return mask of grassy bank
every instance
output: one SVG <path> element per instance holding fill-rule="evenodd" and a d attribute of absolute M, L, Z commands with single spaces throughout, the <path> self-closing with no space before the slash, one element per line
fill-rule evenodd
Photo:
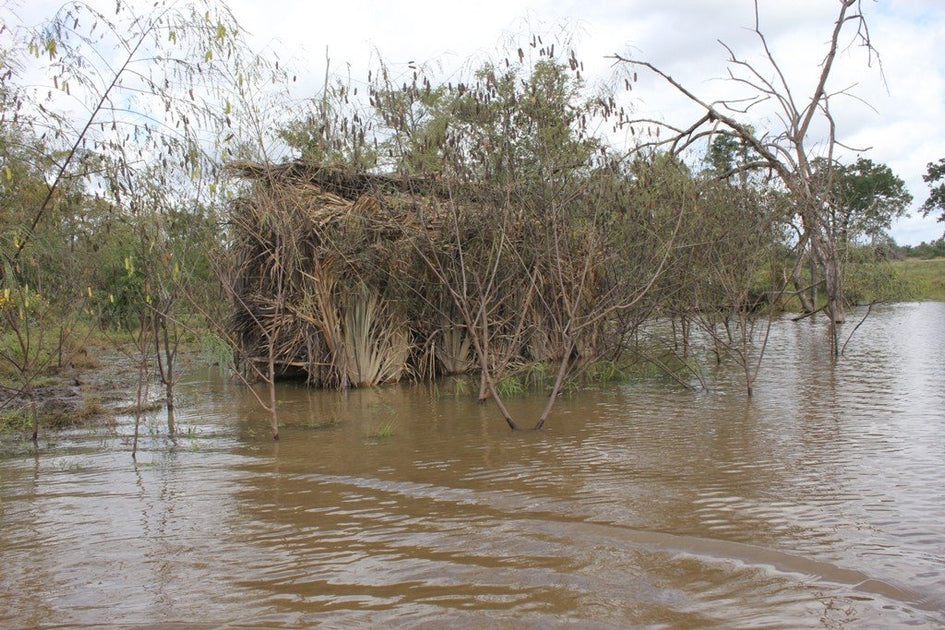
<path fill-rule="evenodd" d="M 893 267 L 902 277 L 907 286 L 913 299 L 922 300 L 945 301 L 945 258 L 923 259 L 909 258 L 904 260 L 892 262 Z"/>

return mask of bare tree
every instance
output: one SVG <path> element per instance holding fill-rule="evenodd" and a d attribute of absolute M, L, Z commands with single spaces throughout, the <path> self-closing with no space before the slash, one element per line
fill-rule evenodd
<path fill-rule="evenodd" d="M 663 126 L 671 132 L 652 143 L 670 147 L 673 152 L 682 152 L 699 142 L 721 135 L 731 137 L 748 145 L 758 158 L 736 166 L 738 171 L 765 169 L 774 173 L 793 197 L 800 223 L 796 265 L 793 276 L 799 290 L 800 266 L 805 248 L 823 273 L 827 299 L 824 309 L 829 316 L 835 353 L 837 349 L 836 325 L 844 321 L 841 257 L 835 233 L 830 229 L 828 212 L 830 189 L 829 178 L 815 177 L 813 149 L 821 139 L 819 134 L 826 133 L 823 145 L 828 163 L 833 163 L 834 150 L 843 146 L 836 136 L 836 123 L 831 104 L 836 97 L 849 94 L 847 89 L 831 91 L 828 84 L 837 54 L 844 45 L 843 36 L 852 29 L 854 39 L 866 47 L 872 59 L 874 53 L 860 0 L 837 0 L 838 8 L 818 77 L 812 90 L 804 97 L 796 96 L 796 87 L 789 83 L 761 27 L 758 3 L 754 3 L 755 20 L 753 31 L 764 52 L 764 64 L 746 61 L 723 43 L 728 55 L 730 80 L 753 91 L 751 97 L 710 102 L 675 79 L 666 70 L 651 62 L 613 55 L 618 61 L 648 70 L 667 82 L 686 99 L 701 108 L 703 114 L 689 125 L 677 126 L 650 120 L 646 122 Z M 762 103 L 774 103 L 781 128 L 758 133 L 744 117 Z"/>

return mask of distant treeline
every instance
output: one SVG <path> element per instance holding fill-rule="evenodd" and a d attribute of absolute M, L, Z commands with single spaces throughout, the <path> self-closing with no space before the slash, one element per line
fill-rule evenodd
<path fill-rule="evenodd" d="M 945 237 L 929 242 L 924 241 L 917 245 L 905 245 L 901 246 L 895 245 L 893 251 L 895 255 L 907 258 L 916 258 L 929 259 L 941 257 L 945 257 Z"/>

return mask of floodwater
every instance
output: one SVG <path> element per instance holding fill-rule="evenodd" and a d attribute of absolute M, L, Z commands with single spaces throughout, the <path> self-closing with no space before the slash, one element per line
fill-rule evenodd
<path fill-rule="evenodd" d="M 838 365 L 826 358 L 823 323 L 777 321 L 753 400 L 746 401 L 736 373 L 713 376 L 709 391 L 689 391 L 660 378 L 574 393 L 560 400 L 545 431 L 511 433 L 492 407 L 425 387 L 394 387 L 337 394 L 287 386 L 280 389 L 282 440 L 269 440 L 266 418 L 243 389 L 198 372 L 181 389 L 176 446 L 161 431 L 161 417 L 150 420 L 136 467 L 131 460 L 127 421 L 107 432 L 62 434 L 34 455 L 0 459 L 0 627 L 416 627 L 757 628 L 945 626 L 945 302 L 882 306 L 862 325 Z M 524 418 L 537 415 L 542 399 L 513 400 L 512 413 Z"/>

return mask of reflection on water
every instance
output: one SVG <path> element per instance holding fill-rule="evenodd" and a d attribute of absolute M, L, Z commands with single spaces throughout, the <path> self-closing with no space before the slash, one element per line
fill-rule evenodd
<path fill-rule="evenodd" d="M 270 442 L 264 416 L 240 389 L 201 374 L 185 387 L 178 421 L 191 432 L 171 447 L 155 424 L 138 467 L 132 465 L 125 436 L 75 434 L 37 457 L 0 460 L 0 627 L 160 624 L 165 627 L 425 625 L 486 626 L 841 627 L 942 626 L 945 614 L 945 303 L 886 306 L 867 320 L 837 366 L 822 355 L 824 329 L 809 322 L 776 324 L 754 399 L 747 402 L 739 385 L 691 393 L 661 381 L 637 382 L 602 391 L 583 392 L 561 400 L 546 432 L 509 433 L 491 407 L 413 387 L 334 393 L 286 387 L 280 391 L 282 441 Z M 513 400 L 513 414 L 536 416 L 542 400 Z"/>

